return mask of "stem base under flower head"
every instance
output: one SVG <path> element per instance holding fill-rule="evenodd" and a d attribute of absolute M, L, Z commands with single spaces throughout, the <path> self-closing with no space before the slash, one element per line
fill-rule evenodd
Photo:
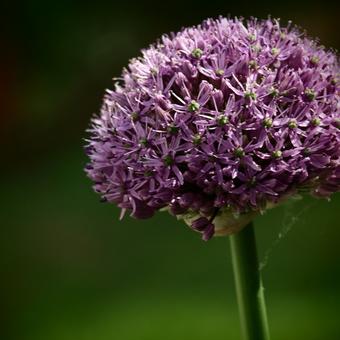
<path fill-rule="evenodd" d="M 238 305 L 239 307 L 240 318 L 243 335 L 243 340 L 268 340 L 270 339 L 263 288 L 257 255 L 255 237 L 254 231 L 252 223 L 250 223 L 239 232 L 230 236 L 231 251 Z"/>

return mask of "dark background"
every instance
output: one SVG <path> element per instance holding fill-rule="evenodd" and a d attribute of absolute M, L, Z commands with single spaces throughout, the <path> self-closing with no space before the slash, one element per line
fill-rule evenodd
<path fill-rule="evenodd" d="M 139 50 L 151 43 L 163 33 L 200 23 L 205 18 L 221 15 L 266 17 L 269 13 L 285 22 L 291 19 L 328 47 L 339 48 L 339 8 L 335 2 L 224 1 L 189 2 L 163 1 L 156 3 L 117 1 L 84 3 L 68 1 L 48 2 L 37 1 L 15 2 L 1 10 L 0 84 L 1 206 L 1 301 L 4 326 L 0 331 L 0 338 L 4 340 L 106 340 L 113 339 L 170 340 L 240 339 L 238 319 L 227 238 L 218 238 L 204 244 L 198 235 L 165 213 L 159 213 L 153 220 L 139 221 L 128 218 L 118 222 L 118 210 L 113 206 L 100 203 L 83 171 L 86 160 L 82 149 L 89 120 L 93 112 L 98 112 L 104 89 L 112 86 L 111 78 L 119 74 L 130 58 L 139 55 Z M 340 197 L 338 193 L 328 202 L 309 198 L 287 204 L 267 213 L 255 220 L 261 260 L 269 250 L 268 264 L 263 268 L 272 336 L 276 340 L 340 340 L 340 234 L 339 211 Z"/>

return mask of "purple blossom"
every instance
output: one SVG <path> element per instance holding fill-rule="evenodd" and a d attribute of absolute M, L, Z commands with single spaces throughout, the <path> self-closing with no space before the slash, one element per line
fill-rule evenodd
<path fill-rule="evenodd" d="M 115 85 L 115 91 L 108 90 L 104 98 L 100 116 L 93 119 L 86 151 L 90 159 L 85 171 L 95 183 L 93 188 L 102 195 L 102 200 L 115 203 L 122 209 L 122 217 L 127 209 L 135 218 L 149 218 L 158 210 L 166 207 L 176 216 L 189 215 L 192 229 L 200 232 L 205 241 L 214 235 L 214 218 L 225 209 L 238 214 L 256 212 L 297 192 L 306 191 L 316 196 L 327 197 L 340 190 L 340 152 L 339 65 L 336 53 L 327 50 L 290 25 L 283 28 L 278 20 L 256 20 L 227 19 L 222 17 L 217 20 L 208 19 L 198 26 L 184 29 L 178 33 L 163 36 L 159 42 L 142 51 L 142 56 L 132 60 Z"/>

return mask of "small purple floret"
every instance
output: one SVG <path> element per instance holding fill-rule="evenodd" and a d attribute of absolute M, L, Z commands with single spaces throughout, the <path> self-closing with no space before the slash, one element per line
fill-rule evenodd
<path fill-rule="evenodd" d="M 198 26 L 184 29 L 178 33 L 163 36 L 159 42 L 142 51 L 142 56 L 132 60 L 113 90 L 108 90 L 104 98 L 100 116 L 93 119 L 86 151 L 90 159 L 85 171 L 94 182 L 94 190 L 102 195 L 103 200 L 114 203 L 137 218 L 149 218 L 159 209 L 168 207 L 173 215 L 191 214 L 198 217 L 192 224 L 192 228 L 202 233 L 205 241 L 214 235 L 213 217 L 218 209 L 229 209 L 236 213 L 262 210 L 267 204 L 278 203 L 283 198 L 303 190 L 320 197 L 327 197 L 340 190 L 340 123 L 339 100 L 339 64 L 335 52 L 327 50 L 302 34 L 297 28 L 290 26 L 282 27 L 279 20 L 247 20 L 221 18 L 217 20 L 208 19 Z"/>
<path fill-rule="evenodd" d="M 199 218 L 193 221 L 191 225 L 192 229 L 202 232 L 203 231 L 207 228 L 209 224 L 209 220 L 205 217 L 199 217 Z"/>

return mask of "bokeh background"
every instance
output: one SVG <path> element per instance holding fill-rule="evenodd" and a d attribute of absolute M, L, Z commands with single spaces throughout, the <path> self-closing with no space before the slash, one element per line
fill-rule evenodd
<path fill-rule="evenodd" d="M 0 95 L 1 187 L 0 205 L 1 217 L 1 300 L 3 325 L 0 329 L 0 338 L 4 340 L 141 340 L 240 339 L 238 318 L 227 238 L 214 239 L 206 243 L 181 223 L 163 213 L 148 221 L 137 221 L 130 218 L 118 222 L 118 210 L 113 206 L 100 203 L 83 171 L 86 160 L 82 150 L 90 117 L 100 106 L 104 89 L 112 86 L 111 78 L 120 74 L 122 67 L 144 47 L 151 43 L 164 32 L 175 31 L 184 26 L 195 24 L 210 16 L 233 15 L 266 17 L 269 13 L 285 22 L 291 20 L 307 29 L 311 36 L 318 36 L 325 46 L 339 48 L 339 7 L 335 1 L 199 1 L 191 2 L 161 1 L 157 3 L 119 1 L 86 3 L 62 0 L 13 2 L 1 11 Z M 260 257 L 266 264 L 263 268 L 272 336 L 276 340 L 340 340 L 340 197 L 338 193 L 330 202 L 308 199 L 292 202 L 269 212 L 257 219 L 256 226 Z"/>

